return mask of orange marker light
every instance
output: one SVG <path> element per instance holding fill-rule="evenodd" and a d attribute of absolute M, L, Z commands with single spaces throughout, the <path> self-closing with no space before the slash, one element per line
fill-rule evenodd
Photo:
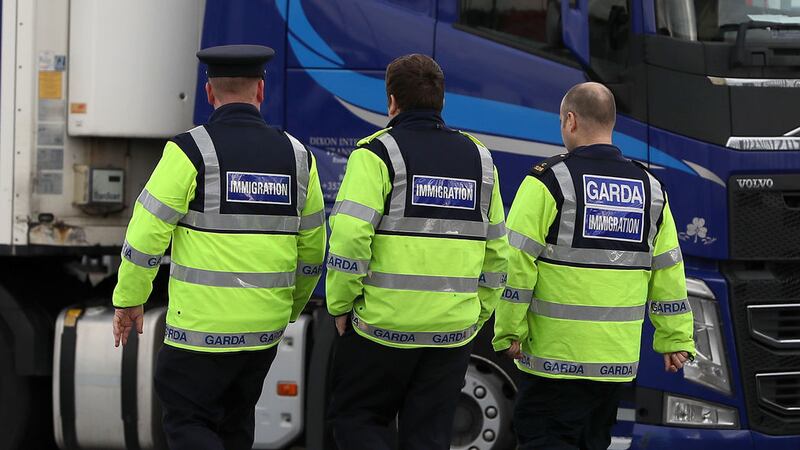
<path fill-rule="evenodd" d="M 281 381 L 277 383 L 277 396 L 283 396 L 294 397 L 298 395 L 298 387 L 297 383 L 293 382 L 285 381 Z"/>

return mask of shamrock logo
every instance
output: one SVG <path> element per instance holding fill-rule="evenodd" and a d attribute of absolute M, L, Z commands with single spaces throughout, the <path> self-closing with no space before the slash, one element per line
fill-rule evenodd
<path fill-rule="evenodd" d="M 685 232 L 679 232 L 679 238 L 683 241 L 691 241 L 694 243 L 700 242 L 705 245 L 709 245 L 716 241 L 718 238 L 708 236 L 708 230 L 706 226 L 706 222 L 704 218 L 694 217 L 691 223 L 687 224 Z"/>
<path fill-rule="evenodd" d="M 707 228 L 703 225 L 705 225 L 705 219 L 696 217 L 694 217 L 691 223 L 687 225 L 687 229 L 686 234 L 689 236 L 694 236 L 694 242 L 697 242 L 698 238 L 703 239 L 707 236 Z"/>

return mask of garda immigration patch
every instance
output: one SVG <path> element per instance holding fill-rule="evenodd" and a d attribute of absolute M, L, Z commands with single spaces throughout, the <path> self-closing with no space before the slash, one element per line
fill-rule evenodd
<path fill-rule="evenodd" d="M 413 177 L 412 190 L 412 205 L 462 209 L 468 209 L 473 210 L 476 206 L 476 188 L 477 184 L 475 180 L 462 179 L 428 176 L 420 176 L 416 175 Z"/>
<path fill-rule="evenodd" d="M 227 172 L 226 194 L 226 200 L 232 202 L 255 203 L 291 205 L 291 175 L 242 172 Z"/>
<path fill-rule="evenodd" d="M 606 239 L 633 242 L 642 242 L 644 225 L 645 203 L 644 184 L 642 180 L 593 175 L 587 174 L 583 176 L 584 200 L 583 238 Z"/>

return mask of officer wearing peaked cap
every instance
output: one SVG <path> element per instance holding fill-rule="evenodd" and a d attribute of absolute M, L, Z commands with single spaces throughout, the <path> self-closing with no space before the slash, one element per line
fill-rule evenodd
<path fill-rule="evenodd" d="M 571 88 L 561 104 L 561 133 L 568 153 L 540 162 L 522 182 L 508 216 L 508 237 L 510 249 L 507 286 L 496 311 L 494 348 L 514 358 L 521 372 L 514 419 L 520 449 L 608 449 L 615 420 L 622 384 L 637 377 L 642 325 L 646 311 L 655 328 L 653 350 L 664 355 L 665 370 L 676 373 L 695 351 L 693 339 L 693 317 L 687 295 L 685 276 L 676 230 L 664 189 L 658 180 L 643 167 L 623 157 L 611 141 L 616 115 L 613 93 L 598 83 L 584 83 Z"/>
<path fill-rule="evenodd" d="M 195 449 L 251 449 L 254 437 L 254 409 L 284 329 L 301 314 L 318 280 L 326 239 L 322 194 L 313 155 L 295 138 L 265 124 L 259 110 L 264 97 L 265 63 L 275 54 L 271 48 L 253 45 L 233 45 L 203 49 L 196 55 L 207 67 L 206 94 L 215 110 L 207 123 L 168 140 L 162 157 L 135 204 L 123 247 L 119 278 L 113 297 L 115 345 L 126 344 L 131 328 L 142 334 L 143 305 L 147 300 L 164 251 L 172 241 L 168 311 L 165 339 L 156 367 L 155 386 L 164 411 L 164 428 L 171 450 Z"/>

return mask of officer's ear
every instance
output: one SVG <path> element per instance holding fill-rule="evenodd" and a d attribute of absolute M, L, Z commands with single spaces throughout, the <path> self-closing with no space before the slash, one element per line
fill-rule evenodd
<path fill-rule="evenodd" d="M 263 78 L 258 81 L 258 84 L 256 98 L 258 104 L 259 104 L 263 103 L 265 96 L 265 82 Z"/>
<path fill-rule="evenodd" d="M 565 122 L 566 130 L 570 132 L 574 132 L 578 129 L 577 117 L 572 111 L 568 111 L 566 114 L 566 118 Z"/>
<path fill-rule="evenodd" d="M 207 81 L 205 85 L 205 89 L 207 96 L 207 100 L 210 105 L 214 106 L 215 104 L 215 97 L 211 83 Z"/>
<path fill-rule="evenodd" d="M 396 99 L 394 95 L 390 93 L 389 97 L 388 112 L 389 117 L 392 118 L 401 112 L 400 111 L 400 110 Z"/>

